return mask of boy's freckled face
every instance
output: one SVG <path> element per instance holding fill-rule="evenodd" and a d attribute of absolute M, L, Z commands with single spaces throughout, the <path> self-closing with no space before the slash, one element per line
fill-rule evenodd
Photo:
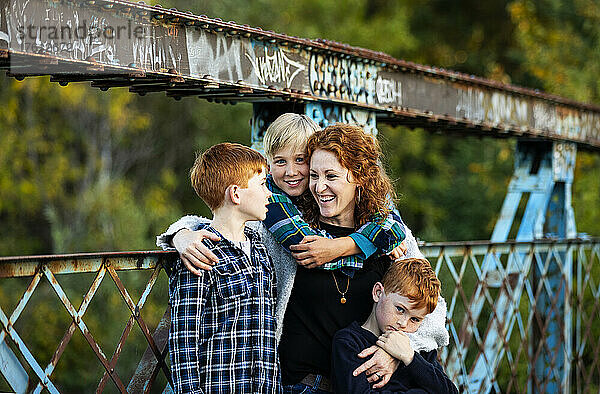
<path fill-rule="evenodd" d="M 402 331 L 406 333 L 412 333 L 416 331 L 422 322 L 428 312 L 425 307 L 419 308 L 415 308 L 414 303 L 408 298 L 397 293 L 386 293 L 382 291 L 377 302 L 376 309 L 376 316 L 378 325 L 381 332 L 390 331 Z"/>
<path fill-rule="evenodd" d="M 251 178 L 249 179 L 247 188 L 239 189 L 241 199 L 240 200 L 240 209 L 249 216 L 250 220 L 264 220 L 266 217 L 268 200 L 272 193 L 269 190 L 266 185 L 266 176 L 267 172 L 265 168 L 261 172 L 256 174 Z"/>
<path fill-rule="evenodd" d="M 291 146 L 280 149 L 274 153 L 270 167 L 270 172 L 273 178 L 274 183 L 284 192 L 288 195 L 293 197 L 301 195 L 308 187 L 308 175 L 309 167 L 305 155 L 304 149 L 299 149 Z"/>

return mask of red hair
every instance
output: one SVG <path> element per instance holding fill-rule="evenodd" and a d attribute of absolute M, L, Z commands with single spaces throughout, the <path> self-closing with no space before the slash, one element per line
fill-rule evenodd
<path fill-rule="evenodd" d="M 375 219 L 374 216 L 379 215 L 384 218 L 390 213 L 390 200 L 395 195 L 391 182 L 379 164 L 382 153 L 378 141 L 372 136 L 366 133 L 360 127 L 346 124 L 335 124 L 315 132 L 307 141 L 307 156 L 309 160 L 315 150 L 320 149 L 334 153 L 341 165 L 349 171 L 358 185 L 354 215 L 355 228 Z M 315 201 L 304 201 L 306 220 L 314 226 L 318 226 L 319 216 L 319 209 Z"/>
<path fill-rule="evenodd" d="M 211 147 L 202 154 L 197 156 L 193 166 L 190 171 L 190 177 L 192 185 L 197 194 L 208 206 L 213 211 L 222 205 L 225 197 L 225 191 L 229 186 L 234 184 L 244 188 L 248 187 L 249 179 L 267 167 L 266 159 L 258 152 L 241 144 L 233 143 L 221 143 Z"/>
<path fill-rule="evenodd" d="M 409 298 L 415 304 L 415 308 L 419 309 L 425 307 L 428 314 L 434 311 L 437 305 L 438 298 L 440 294 L 441 284 L 430 264 L 426 259 L 422 259 L 410 258 L 411 259 L 397 260 L 392 263 L 382 279 L 383 286 L 386 293 L 397 293 L 402 296 Z"/>

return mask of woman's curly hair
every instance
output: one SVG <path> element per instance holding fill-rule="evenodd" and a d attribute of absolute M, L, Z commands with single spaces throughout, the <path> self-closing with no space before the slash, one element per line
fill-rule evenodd
<path fill-rule="evenodd" d="M 380 161 L 382 154 L 380 146 L 376 138 L 366 133 L 358 126 L 338 123 L 317 131 L 307 140 L 307 157 L 309 161 L 315 150 L 320 149 L 334 153 L 342 166 L 349 170 L 358 186 L 355 198 L 356 206 L 354 213 L 354 223 L 355 229 L 370 221 L 380 222 L 389 214 L 391 203 L 395 197 L 391 181 L 380 166 Z M 310 199 L 305 198 L 302 204 L 306 221 L 314 226 L 318 226 L 320 214 L 318 206 L 312 195 Z"/>

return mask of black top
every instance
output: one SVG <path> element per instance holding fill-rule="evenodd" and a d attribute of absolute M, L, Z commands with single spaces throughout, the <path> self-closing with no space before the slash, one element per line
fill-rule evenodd
<path fill-rule="evenodd" d="M 368 382 L 365 372 L 356 377 L 352 376 L 353 371 L 365 361 L 357 356 L 360 351 L 375 344 L 378 338 L 371 332 L 361 327 L 356 321 L 349 326 L 335 334 L 333 341 L 332 362 L 332 382 L 336 393 L 405 393 L 412 389 L 422 389 L 417 392 L 438 393 L 458 393 L 457 389 L 444 372 L 442 367 L 437 360 L 437 351 L 433 350 L 429 352 L 416 352 L 412 362 L 406 367 L 401 361 L 398 368 L 386 385 L 380 389 L 372 389 L 372 385 Z"/>
<path fill-rule="evenodd" d="M 298 265 L 294 283 L 284 318 L 282 337 L 279 346 L 279 350 L 283 385 L 297 384 L 308 374 L 318 374 L 329 377 L 331 362 L 331 345 L 334 334 L 354 321 L 366 321 L 373 307 L 372 288 L 376 282 L 380 281 L 389 265 L 390 259 L 386 256 L 371 256 L 365 263 L 362 269 L 358 270 L 348 282 L 348 277 L 339 271 L 332 271 L 320 269 L 308 269 Z M 346 236 L 354 232 L 354 228 L 344 228 L 321 223 L 321 228 L 337 237 Z M 341 292 L 347 291 L 345 295 L 346 303 L 342 304 L 339 300 L 343 297 L 336 288 L 333 275 Z"/>

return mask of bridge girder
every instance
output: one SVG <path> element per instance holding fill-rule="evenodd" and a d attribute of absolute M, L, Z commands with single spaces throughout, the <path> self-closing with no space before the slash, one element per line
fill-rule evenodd
<path fill-rule="evenodd" d="M 577 102 L 537 91 L 437 68 L 396 59 L 386 54 L 329 41 L 298 38 L 185 12 L 121 0 L 0 0 L 0 66 L 17 79 L 37 75 L 50 75 L 52 80 L 63 84 L 88 81 L 95 87 L 105 90 L 115 87 L 127 87 L 134 93 L 164 92 L 177 99 L 186 96 L 194 96 L 219 102 L 296 102 L 345 108 L 347 115 L 373 113 L 378 122 L 399 124 L 447 133 L 501 137 L 514 137 L 577 143 L 581 149 L 600 149 L 600 107 Z"/>

